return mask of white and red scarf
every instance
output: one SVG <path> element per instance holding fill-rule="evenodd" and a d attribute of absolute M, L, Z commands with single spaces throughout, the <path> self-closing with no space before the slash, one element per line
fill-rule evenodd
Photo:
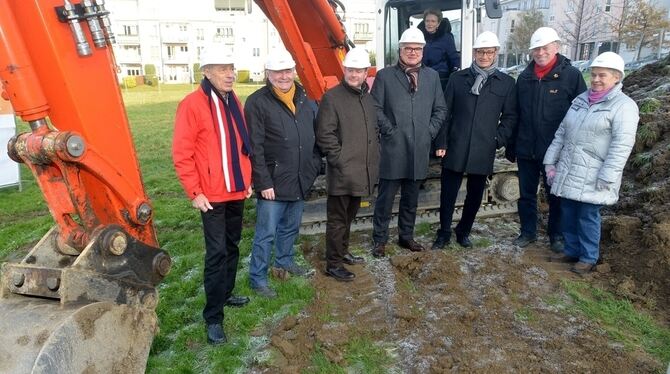
<path fill-rule="evenodd" d="M 208 97 L 212 117 L 216 132 L 220 135 L 220 146 L 222 158 L 223 173 L 227 191 L 230 192 L 239 192 L 245 190 L 244 180 L 240 160 L 240 150 L 243 155 L 249 156 L 251 152 L 248 130 L 241 110 L 239 102 L 233 91 L 229 92 L 226 99 L 221 94 L 211 83 L 207 78 L 203 78 L 201 85 L 202 89 Z"/>

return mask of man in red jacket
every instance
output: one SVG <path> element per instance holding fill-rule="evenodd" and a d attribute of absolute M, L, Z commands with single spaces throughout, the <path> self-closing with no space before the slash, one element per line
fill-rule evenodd
<path fill-rule="evenodd" d="M 204 273 L 204 284 L 206 299 L 203 315 L 206 325 L 207 337 L 209 344 L 223 344 L 227 339 L 222 327 L 224 305 L 241 306 L 249 301 L 248 297 L 233 296 L 239 253 L 238 245 L 241 237 L 244 202 L 252 193 L 251 185 L 250 142 L 241 104 L 233 91 L 235 72 L 232 54 L 221 47 L 213 47 L 203 52 L 201 66 L 204 77 L 199 88 L 185 97 L 177 108 L 173 144 L 173 162 L 181 183 L 194 208 L 201 210 L 206 250 Z"/>

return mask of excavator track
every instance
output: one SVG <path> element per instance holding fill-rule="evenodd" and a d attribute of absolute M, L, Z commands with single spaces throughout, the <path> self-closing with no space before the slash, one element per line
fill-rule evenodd
<path fill-rule="evenodd" d="M 496 159 L 494 166 L 494 172 L 488 179 L 478 217 L 493 217 L 517 212 L 517 201 L 519 197 L 518 181 L 516 165 L 502 159 Z M 440 190 L 440 167 L 439 160 L 432 160 L 428 177 L 421 187 L 417 210 L 416 223 L 434 223 L 439 222 Z M 325 234 L 326 226 L 326 204 L 325 177 L 319 176 L 311 195 L 306 202 L 301 227 L 301 233 L 305 235 Z M 376 195 L 362 199 L 360 209 L 351 227 L 352 231 L 368 230 L 372 229 L 374 206 Z M 463 180 L 457 199 L 453 220 L 460 219 L 466 194 L 466 176 Z M 397 195 L 394 203 L 390 226 L 395 227 L 397 222 L 399 195 Z"/>

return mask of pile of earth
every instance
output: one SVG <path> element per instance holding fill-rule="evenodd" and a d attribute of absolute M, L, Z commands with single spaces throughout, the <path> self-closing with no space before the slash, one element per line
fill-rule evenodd
<path fill-rule="evenodd" d="M 657 63 L 648 65 L 630 74 L 624 81 L 624 92 L 637 102 L 640 109 L 640 117 L 635 146 L 626 166 L 618 204 L 604 211 L 602 253 L 603 261 L 611 266 L 612 272 L 601 277 L 600 281 L 621 296 L 643 304 L 649 309 L 656 312 L 661 321 L 670 324 L 670 317 L 667 312 L 670 308 L 670 110 L 670 58 L 665 58 Z"/>

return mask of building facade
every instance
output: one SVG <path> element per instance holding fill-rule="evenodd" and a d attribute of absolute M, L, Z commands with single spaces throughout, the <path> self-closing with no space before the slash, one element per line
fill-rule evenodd
<path fill-rule="evenodd" d="M 264 80 L 264 63 L 272 50 L 284 47 L 278 32 L 252 0 L 196 0 L 189 2 L 173 0 L 107 0 L 107 7 L 111 12 L 110 17 L 117 42 L 114 48 L 119 78 L 146 75 L 148 66 L 152 65 L 161 83 L 190 83 L 195 81 L 195 71 L 202 52 L 208 45 L 223 44 L 232 49 L 236 58 L 235 62 L 237 70 L 248 70 L 252 81 Z M 339 11 L 350 39 L 357 45 L 373 51 L 375 22 L 374 0 L 349 0 L 341 2 L 345 5 L 346 13 Z"/>

